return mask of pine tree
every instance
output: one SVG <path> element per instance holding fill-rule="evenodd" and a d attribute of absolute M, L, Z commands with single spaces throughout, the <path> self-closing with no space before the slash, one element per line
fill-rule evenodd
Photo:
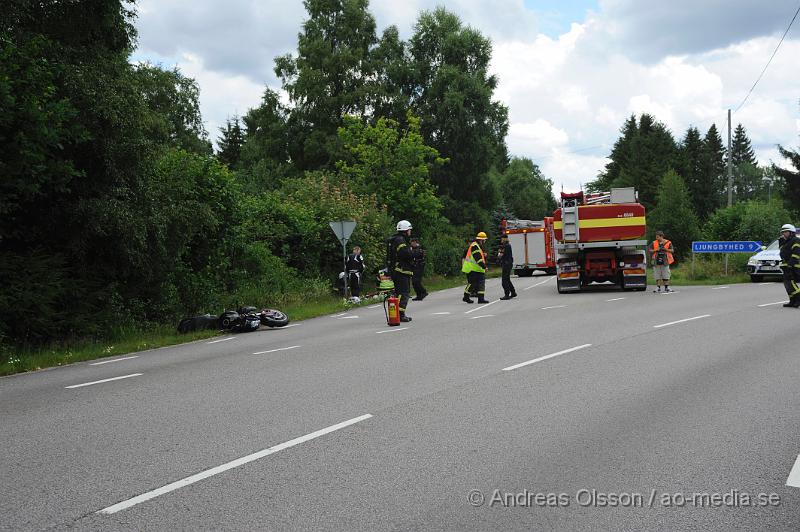
<path fill-rule="evenodd" d="M 735 168 L 744 164 L 748 164 L 754 166 L 758 164 L 750 141 L 744 128 L 741 123 L 735 129 L 731 145 L 732 163 Z"/>
<path fill-rule="evenodd" d="M 679 162 L 677 170 L 685 181 L 696 212 L 701 212 L 703 205 L 708 199 L 704 197 L 702 163 L 703 147 L 703 143 L 698 129 L 694 127 L 689 127 L 679 147 Z"/>
<path fill-rule="evenodd" d="M 333 167 L 338 149 L 337 129 L 342 126 L 344 115 L 365 116 L 371 99 L 369 94 L 370 80 L 375 77 L 370 57 L 371 50 L 377 43 L 375 18 L 368 12 L 368 0 L 304 0 L 304 5 L 309 15 L 298 38 L 298 56 L 287 55 L 276 58 L 275 72 L 279 76 L 293 106 L 288 125 L 292 131 L 290 149 L 292 160 L 299 170 Z"/>
<path fill-rule="evenodd" d="M 630 158 L 633 147 L 633 141 L 638 133 L 638 125 L 635 115 L 631 115 L 625 122 L 623 126 L 620 130 L 622 136 L 616 141 L 609 157 L 610 161 L 606 166 L 604 171 L 600 174 L 596 180 L 587 184 L 587 190 L 590 192 L 598 192 L 609 191 L 613 184 L 620 176 L 622 169 Z"/>
<path fill-rule="evenodd" d="M 724 203 L 725 191 L 725 149 L 715 124 L 712 124 L 704 137 L 703 142 L 701 160 L 701 172 L 696 185 L 694 201 L 698 208 L 697 213 L 701 220 L 707 219 L 710 214 Z"/>
<path fill-rule="evenodd" d="M 239 116 L 234 116 L 233 120 L 227 118 L 225 127 L 220 129 L 221 135 L 218 140 L 218 146 L 217 159 L 231 168 L 236 168 L 239 164 L 241 156 L 241 149 L 244 142 L 244 135 Z"/>
<path fill-rule="evenodd" d="M 687 255 L 691 249 L 691 243 L 699 237 L 699 223 L 690 198 L 689 192 L 683 179 L 674 170 L 669 170 L 663 176 L 658 188 L 656 208 L 648 214 L 648 236 L 652 239 L 656 231 L 660 230 L 664 232 L 667 238 L 672 241 L 678 257 Z"/>
<path fill-rule="evenodd" d="M 591 191 L 608 190 L 613 187 L 634 187 L 638 191 L 641 202 L 649 208 L 654 204 L 659 178 L 668 170 L 675 167 L 678 162 L 677 146 L 672 135 L 664 124 L 657 121 L 652 115 L 642 114 L 639 119 L 637 128 L 634 116 L 628 119 L 622 129 L 623 137 L 616 143 L 605 172 L 587 187 Z"/>
<path fill-rule="evenodd" d="M 784 180 L 785 191 L 784 196 L 785 202 L 787 207 L 797 213 L 800 205 L 800 150 L 788 150 L 781 146 L 778 146 L 779 153 L 794 167 L 794 170 L 786 169 L 773 164 L 773 168 L 776 175 Z"/>

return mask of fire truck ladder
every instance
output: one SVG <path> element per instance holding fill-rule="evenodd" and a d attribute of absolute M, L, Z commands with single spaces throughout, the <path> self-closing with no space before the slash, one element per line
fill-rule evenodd
<path fill-rule="evenodd" d="M 563 200 L 562 211 L 562 217 L 563 227 L 562 229 L 564 242 L 578 242 L 579 238 L 578 213 L 578 205 L 576 200 L 572 198 Z"/>

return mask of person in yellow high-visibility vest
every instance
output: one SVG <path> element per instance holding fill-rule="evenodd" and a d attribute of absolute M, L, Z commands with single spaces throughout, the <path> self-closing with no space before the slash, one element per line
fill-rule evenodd
<path fill-rule="evenodd" d="M 462 265 L 462 272 L 467 275 L 467 284 L 464 291 L 463 301 L 469 303 L 473 303 L 471 296 L 478 296 L 478 303 L 486 303 L 490 302 L 485 298 L 485 274 L 487 267 L 486 256 L 483 248 L 485 244 L 487 237 L 486 233 L 481 230 L 470 244 Z"/>

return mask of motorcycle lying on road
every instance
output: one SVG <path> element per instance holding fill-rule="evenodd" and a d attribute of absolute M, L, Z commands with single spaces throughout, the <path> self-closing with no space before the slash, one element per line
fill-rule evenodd
<path fill-rule="evenodd" d="M 282 327 L 288 325 L 290 319 L 283 312 L 273 309 L 263 309 L 259 312 L 254 306 L 241 307 L 238 311 L 226 311 L 220 318 L 220 323 L 223 329 L 227 329 L 233 332 L 246 332 L 258 329 L 261 324 L 270 327 Z"/>
<path fill-rule="evenodd" d="M 235 310 L 227 310 L 217 318 L 209 314 L 201 316 L 186 318 L 182 319 L 178 326 L 178 332 L 183 333 L 204 329 L 219 329 L 234 332 L 248 332 L 257 330 L 262 325 L 275 328 L 289 325 L 289 317 L 284 313 L 275 309 L 263 309 L 258 311 L 256 307 L 248 306 Z"/>

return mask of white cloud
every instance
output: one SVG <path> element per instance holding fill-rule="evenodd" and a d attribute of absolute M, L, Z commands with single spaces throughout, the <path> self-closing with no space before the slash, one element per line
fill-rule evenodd
<path fill-rule="evenodd" d="M 391 24 L 397 26 L 403 39 L 409 38 L 420 11 L 444 7 L 494 41 L 491 70 L 500 80 L 494 97 L 509 107 L 510 130 L 507 142 L 512 155 L 531 157 L 556 184 L 572 191 L 601 171 L 626 117 L 647 111 L 668 126 L 678 141 L 689 126 L 698 127 L 703 135 L 714 122 L 724 136 L 726 112 L 739 106 L 775 48 L 797 5 L 796 0 L 777 0 L 759 3 L 746 0 L 676 1 L 658 4 L 625 0 L 601 0 L 597 12 L 581 9 L 567 32 L 553 37 L 538 33 L 542 16 L 525 7 L 523 0 L 408 0 L 371 0 L 370 9 L 376 18 L 378 33 Z M 242 114 L 259 103 L 265 84 L 277 89 L 279 84 L 272 70 L 275 56 L 296 51 L 297 36 L 307 15 L 301 1 L 231 0 L 223 5 L 209 0 L 143 0 L 138 4 L 140 47 L 134 57 L 179 66 L 184 73 L 196 79 L 201 89 L 201 107 L 212 139 L 229 115 Z M 797 59 L 800 55 L 799 20 L 745 106 L 733 115 L 734 126 L 741 121 L 754 144 L 760 162 L 780 161 L 774 146 L 797 147 L 799 139 Z"/>

